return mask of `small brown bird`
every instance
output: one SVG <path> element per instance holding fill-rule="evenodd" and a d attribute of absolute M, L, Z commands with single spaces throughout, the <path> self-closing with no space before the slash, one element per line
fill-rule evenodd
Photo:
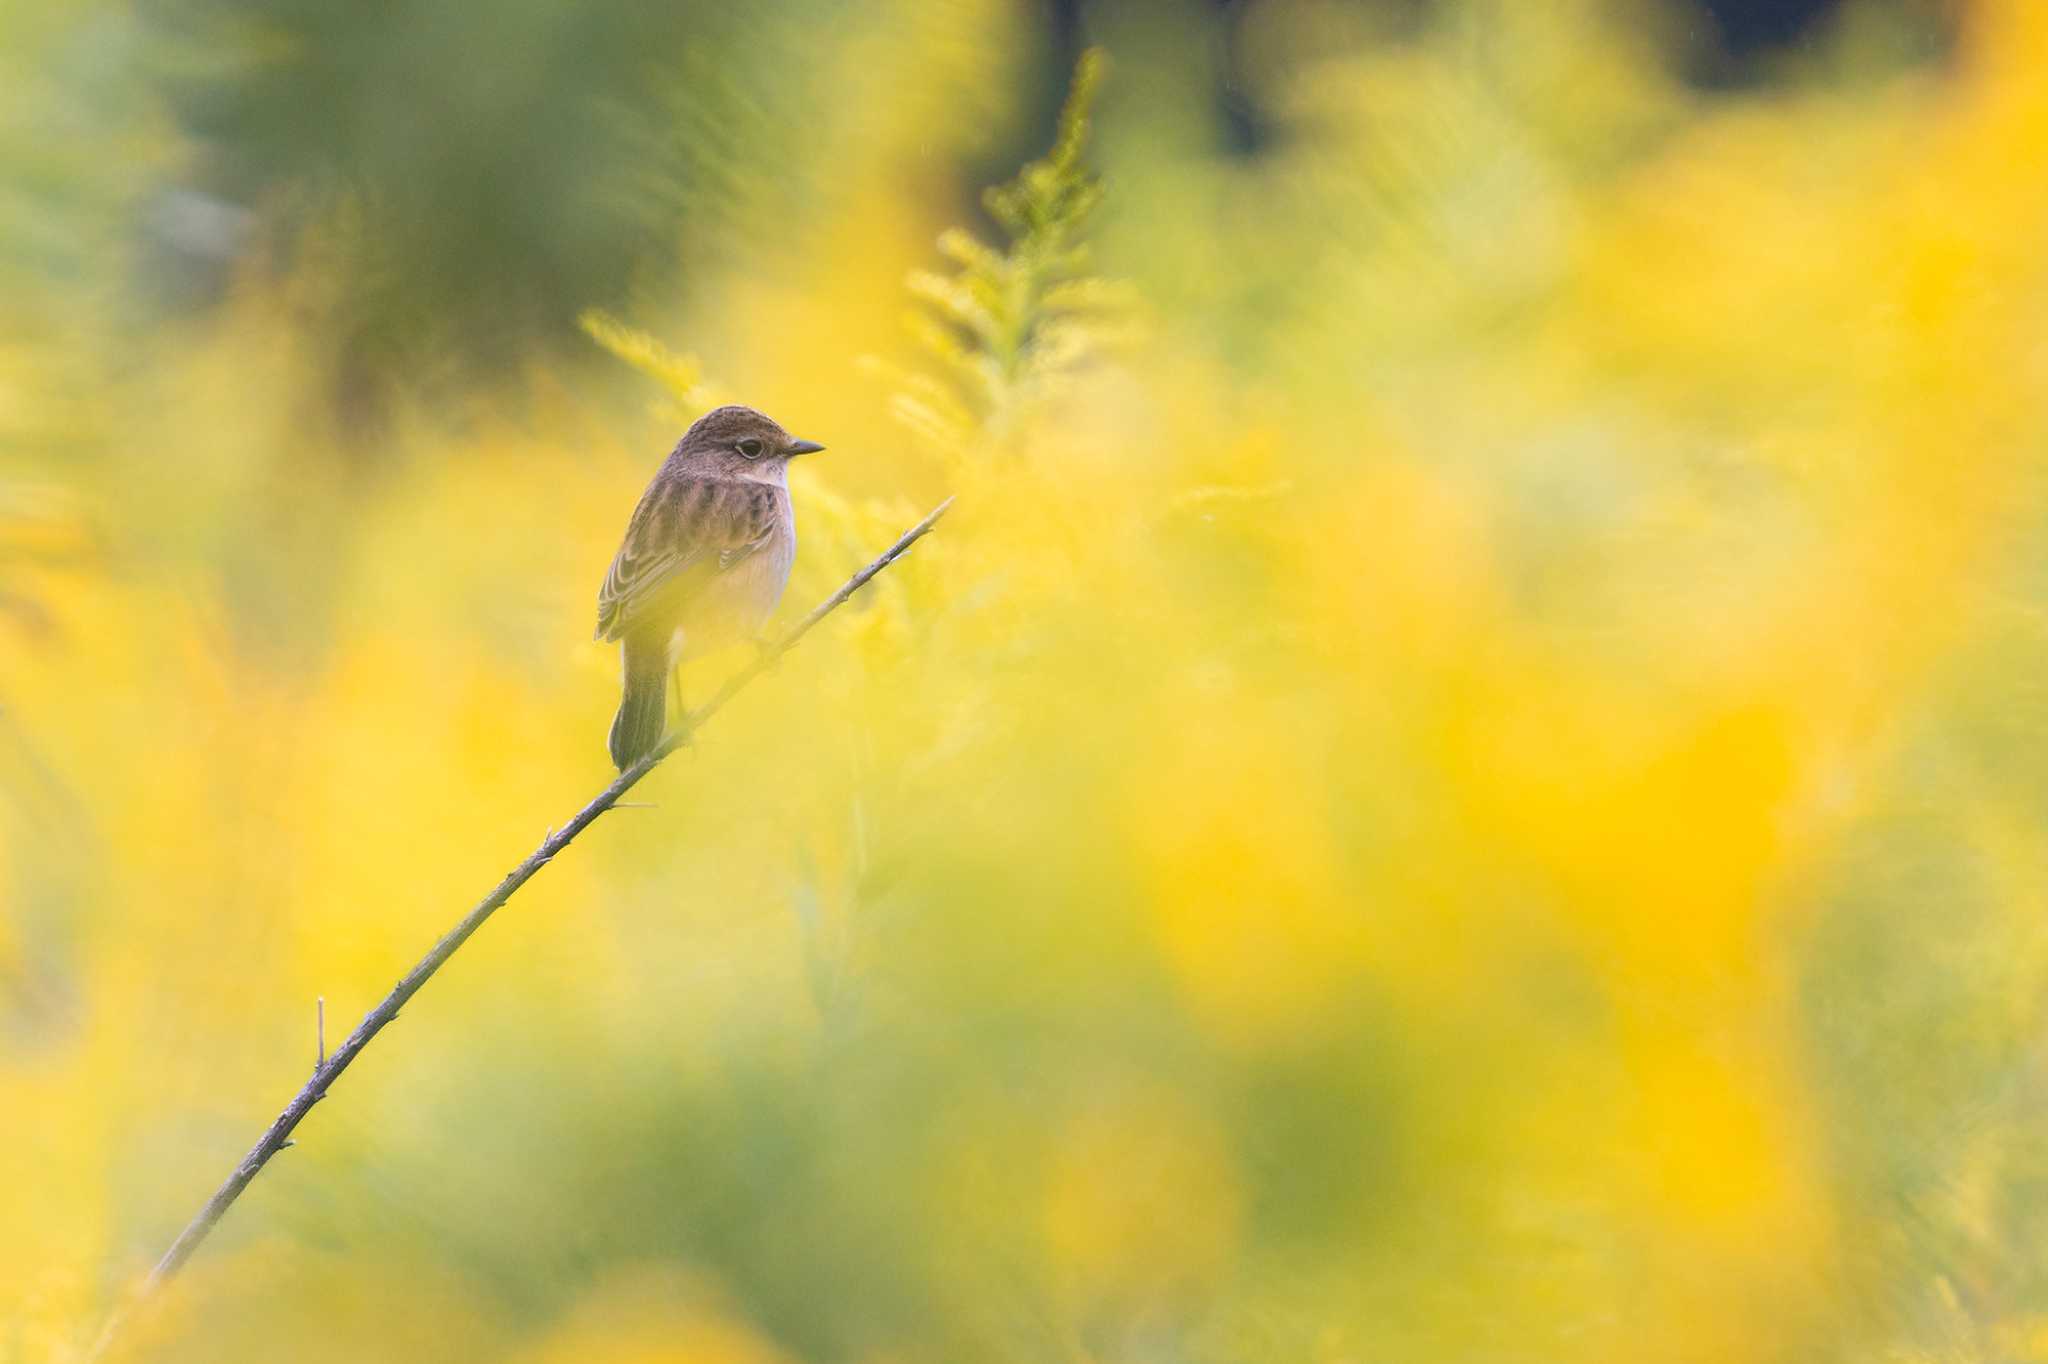
<path fill-rule="evenodd" d="M 771 614 L 786 586 L 796 547 L 793 511 L 785 474 L 789 459 L 825 448 L 816 442 L 796 439 L 763 413 L 735 404 L 710 411 L 687 430 L 643 494 L 599 594 L 597 638 L 623 645 L 623 696 L 608 739 L 614 765 L 623 771 L 655 746 L 664 732 L 666 684 L 686 645 L 697 650 L 756 634 Z"/>

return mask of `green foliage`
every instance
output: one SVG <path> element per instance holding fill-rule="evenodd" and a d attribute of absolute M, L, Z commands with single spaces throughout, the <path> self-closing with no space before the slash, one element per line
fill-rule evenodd
<path fill-rule="evenodd" d="M 722 402 L 715 387 L 707 380 L 701 361 L 694 353 L 677 352 L 649 332 L 633 326 L 600 309 L 588 309 L 578 318 L 579 326 L 601 348 L 661 385 L 672 401 L 670 416 L 688 420 Z"/>
<path fill-rule="evenodd" d="M 786 160 L 792 140 L 816 115 L 811 76 L 773 36 L 789 16 L 709 3 L 564 5 L 554 0 L 511 0 L 480 15 L 414 0 L 369 7 L 290 0 L 176 0 L 143 13 L 150 88 L 195 152 L 170 187 L 250 217 L 256 239 L 282 246 L 232 263 L 239 268 L 290 267 L 307 248 L 325 251 L 339 287 L 308 312 L 309 330 L 332 348 L 349 390 L 361 398 L 432 375 L 446 390 L 502 377 L 520 356 L 551 356 L 580 307 L 623 302 L 635 287 L 681 293 L 697 280 L 699 266 L 794 219 L 737 194 L 736 187 L 788 189 L 794 177 L 762 177 L 758 166 Z M 174 242 L 165 246 L 164 279 L 207 278 L 219 263 L 185 254 Z M 798 3 L 793 13 L 822 21 L 821 7 Z"/>
<path fill-rule="evenodd" d="M 1001 247 L 990 246 L 963 228 L 950 228 L 938 237 L 938 248 L 956 267 L 953 272 L 916 271 L 906 281 L 920 307 L 909 318 L 914 339 L 930 366 L 926 372 L 895 375 L 905 388 L 892 399 L 892 411 L 905 425 L 941 451 L 957 454 L 984 440 L 1000 445 L 1024 418 L 1100 352 L 1128 336 L 1135 314 L 1135 296 L 1126 284 L 1093 274 L 1084 229 L 1102 197 L 1101 181 L 1083 164 L 1094 98 L 1107 63 L 1101 49 L 1090 49 L 1081 56 L 1048 155 L 1025 165 L 1013 180 L 984 191 L 983 206 L 1007 238 Z"/>

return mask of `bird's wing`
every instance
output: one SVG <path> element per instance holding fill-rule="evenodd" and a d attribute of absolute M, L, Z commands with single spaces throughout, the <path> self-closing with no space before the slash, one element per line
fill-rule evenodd
<path fill-rule="evenodd" d="M 615 641 L 658 604 L 675 604 L 686 600 L 707 582 L 761 549 L 775 533 L 777 518 L 773 489 L 761 484 L 721 480 L 658 478 L 643 496 L 599 593 L 598 639 Z"/>

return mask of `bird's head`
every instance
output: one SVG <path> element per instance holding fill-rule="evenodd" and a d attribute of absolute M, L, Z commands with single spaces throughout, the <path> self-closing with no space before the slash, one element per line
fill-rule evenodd
<path fill-rule="evenodd" d="M 702 469 L 728 477 L 779 482 L 789 459 L 825 448 L 817 442 L 795 438 L 767 415 L 743 405 L 727 405 L 712 410 L 696 421 L 683 436 L 676 449 L 677 456 Z"/>

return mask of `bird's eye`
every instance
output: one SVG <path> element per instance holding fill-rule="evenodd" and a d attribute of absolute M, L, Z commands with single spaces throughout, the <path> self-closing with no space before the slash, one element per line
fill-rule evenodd
<path fill-rule="evenodd" d="M 763 442 L 757 438 L 750 438 L 741 439 L 737 444 L 738 451 L 749 460 L 759 458 L 763 451 Z"/>

